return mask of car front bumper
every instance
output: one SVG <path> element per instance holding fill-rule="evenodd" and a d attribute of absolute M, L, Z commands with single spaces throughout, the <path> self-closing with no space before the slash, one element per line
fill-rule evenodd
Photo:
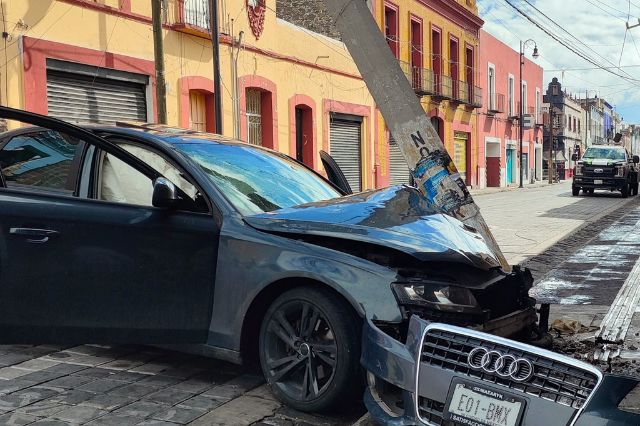
<path fill-rule="evenodd" d="M 592 189 L 619 190 L 628 182 L 626 178 L 599 177 L 574 176 L 573 182 L 573 186 L 581 188 Z M 601 181 L 601 183 L 595 183 L 595 181 Z"/>
<path fill-rule="evenodd" d="M 640 382 L 636 379 L 602 374 L 599 370 L 570 358 L 495 336 L 447 325 L 430 323 L 413 315 L 410 321 L 405 344 L 388 335 L 369 320 L 364 325 L 363 333 L 362 364 L 367 371 L 368 386 L 363 400 L 371 416 L 378 424 L 395 426 L 416 425 L 456 425 L 443 418 L 445 404 L 453 380 L 464 380 L 484 388 L 503 391 L 522 399 L 525 407 L 517 426 L 548 424 L 553 425 L 575 425 L 579 426 L 594 425 L 640 425 L 640 415 L 618 410 L 618 403 Z M 530 354 L 541 354 L 542 358 L 554 360 L 577 371 L 582 371 L 594 378 L 594 385 L 589 396 L 581 407 L 568 406 L 540 396 L 505 385 L 487 382 L 486 375 L 468 374 L 457 368 L 451 369 L 416 361 L 422 359 L 425 337 L 432 329 L 443 330 L 447 333 L 460 333 L 485 344 L 497 342 L 495 347 L 513 348 L 515 352 Z M 394 394 L 392 398 L 387 397 L 386 392 Z"/>

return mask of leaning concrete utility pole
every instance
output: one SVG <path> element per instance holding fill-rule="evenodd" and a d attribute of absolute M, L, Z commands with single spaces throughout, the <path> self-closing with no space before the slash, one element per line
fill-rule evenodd
<path fill-rule="evenodd" d="M 409 167 L 417 186 L 432 206 L 440 212 L 453 216 L 478 231 L 493 250 L 505 270 L 511 269 L 472 198 L 436 131 L 431 124 L 408 80 L 385 40 L 364 0 L 325 0 L 327 10 L 357 66 L 372 96 L 381 112 Z"/>
<path fill-rule="evenodd" d="M 162 0 L 151 0 L 152 6 L 152 19 L 154 46 L 154 57 L 155 61 L 157 113 L 158 124 L 167 124 L 166 95 L 164 56 L 162 24 Z"/>

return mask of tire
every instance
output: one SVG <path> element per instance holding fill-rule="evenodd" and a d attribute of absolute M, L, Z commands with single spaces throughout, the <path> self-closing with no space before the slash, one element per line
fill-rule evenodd
<path fill-rule="evenodd" d="M 260 330 L 259 343 L 260 362 L 265 378 L 273 393 L 279 400 L 293 408 L 305 412 L 315 412 L 339 409 L 361 396 L 364 388 L 363 374 L 359 363 L 361 340 L 361 320 L 347 303 L 327 291 L 306 287 L 291 290 L 278 297 L 267 310 Z M 315 318 L 315 327 L 302 326 Z"/>
<path fill-rule="evenodd" d="M 622 198 L 628 198 L 629 194 L 630 185 L 629 184 L 625 184 L 621 189 L 621 192 Z"/>
<path fill-rule="evenodd" d="M 589 190 L 589 195 L 593 195 L 595 191 L 596 190 L 592 188 L 590 189 Z"/>
<path fill-rule="evenodd" d="M 580 188 L 578 187 L 573 187 L 572 185 L 572 195 L 575 196 L 579 196 L 580 190 Z"/>

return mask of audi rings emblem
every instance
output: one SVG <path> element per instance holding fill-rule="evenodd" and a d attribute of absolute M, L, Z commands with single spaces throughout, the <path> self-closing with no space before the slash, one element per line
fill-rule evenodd
<path fill-rule="evenodd" d="M 509 378 L 517 382 L 524 382 L 530 379 L 534 374 L 534 366 L 530 361 L 524 358 L 518 358 L 509 354 L 504 354 L 496 350 L 492 350 L 482 347 L 476 347 L 468 354 L 468 365 L 475 370 L 481 370 L 490 374 L 495 374 L 503 378 Z"/>

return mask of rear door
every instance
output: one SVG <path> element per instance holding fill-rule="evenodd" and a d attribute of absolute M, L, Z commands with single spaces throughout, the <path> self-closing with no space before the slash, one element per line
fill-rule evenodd
<path fill-rule="evenodd" d="M 165 155 L 154 152 L 154 161 L 142 161 L 117 145 L 75 127 L 54 120 L 0 107 L 0 116 L 17 119 L 41 127 L 32 131 L 8 133 L 0 141 L 0 169 L 5 183 L 0 189 L 0 342 L 115 342 L 148 343 L 200 343 L 206 341 L 211 315 L 220 219 L 216 217 L 208 201 L 185 171 Z M 185 201 L 182 209 L 168 211 L 151 206 L 152 182 L 159 176 L 166 177 L 178 186 Z M 148 162 L 164 166 L 161 174 Z"/>

